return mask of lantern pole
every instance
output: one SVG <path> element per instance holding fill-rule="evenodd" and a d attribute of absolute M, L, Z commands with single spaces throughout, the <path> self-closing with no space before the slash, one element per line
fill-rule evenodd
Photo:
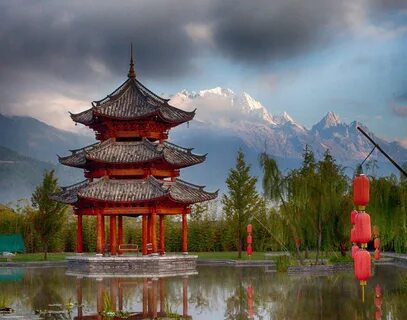
<path fill-rule="evenodd" d="M 405 177 L 407 177 L 407 175 L 406 171 L 391 158 L 376 142 L 360 127 L 358 125 L 357 128 L 372 144 L 388 159 L 400 172 L 404 174 Z"/>

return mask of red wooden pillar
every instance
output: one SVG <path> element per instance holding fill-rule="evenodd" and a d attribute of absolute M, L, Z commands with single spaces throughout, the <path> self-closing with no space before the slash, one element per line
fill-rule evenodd
<path fill-rule="evenodd" d="M 157 240 L 156 228 L 157 220 L 157 214 L 154 210 L 151 216 L 151 229 L 152 227 L 151 233 L 152 251 L 153 254 L 157 254 L 158 253 Z"/>
<path fill-rule="evenodd" d="M 117 218 L 118 226 L 118 235 L 117 239 L 118 247 L 117 251 L 119 255 L 122 254 L 122 250 L 121 252 L 120 247 L 123 243 L 123 218 L 120 214 Z"/>
<path fill-rule="evenodd" d="M 148 236 L 147 237 L 148 229 L 148 219 L 146 215 L 142 215 L 142 255 L 146 255 L 148 254 L 147 250 L 147 246 Z"/>
<path fill-rule="evenodd" d="M 82 216 L 83 215 L 79 214 L 77 216 L 77 235 L 76 252 L 78 253 L 82 253 L 83 251 L 83 225 Z"/>
<path fill-rule="evenodd" d="M 188 227 L 187 216 L 184 212 L 182 215 L 182 246 L 181 250 L 183 254 L 188 254 Z"/>
<path fill-rule="evenodd" d="M 164 215 L 160 215 L 160 250 L 160 254 L 163 255 L 165 254 L 165 231 L 164 220 L 165 216 Z"/>
<path fill-rule="evenodd" d="M 151 224 L 152 226 L 151 222 L 152 220 L 151 215 L 147 215 L 147 243 L 151 243 L 151 233 L 152 231 Z"/>
<path fill-rule="evenodd" d="M 188 316 L 188 277 L 184 277 L 183 282 L 183 316 L 186 317 Z"/>
<path fill-rule="evenodd" d="M 98 254 L 103 254 L 104 240 L 104 217 L 99 212 L 97 215 L 97 246 L 96 250 Z"/>
<path fill-rule="evenodd" d="M 116 255 L 117 251 L 117 230 L 116 217 L 115 215 L 111 215 L 110 218 L 110 251 L 111 255 Z"/>
<path fill-rule="evenodd" d="M 105 216 L 103 215 L 101 215 L 102 219 L 102 227 L 101 231 L 102 237 L 102 252 L 100 252 L 104 254 L 106 249 L 106 238 L 105 233 L 106 235 L 105 226 Z"/>

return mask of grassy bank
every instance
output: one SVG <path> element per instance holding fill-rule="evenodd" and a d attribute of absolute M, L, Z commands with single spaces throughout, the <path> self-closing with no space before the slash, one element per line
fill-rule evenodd
<path fill-rule="evenodd" d="M 27 262 L 44 261 L 44 254 L 42 253 L 28 253 L 24 254 L 17 254 L 13 256 L 8 259 L 4 257 L 0 256 L 0 262 L 5 262 L 9 261 L 16 262 Z M 71 255 L 73 254 L 71 253 L 48 253 L 48 261 L 59 261 L 64 260 L 66 256 Z"/>

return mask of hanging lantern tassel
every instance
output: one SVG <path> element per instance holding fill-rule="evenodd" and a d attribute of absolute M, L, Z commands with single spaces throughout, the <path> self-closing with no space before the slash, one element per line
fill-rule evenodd
<path fill-rule="evenodd" d="M 364 302 L 364 288 L 367 284 L 367 280 L 371 277 L 371 258 L 369 252 L 364 249 L 360 249 L 355 253 L 354 264 L 354 269 L 355 277 L 359 280 L 360 284 L 362 287 L 362 302 Z"/>

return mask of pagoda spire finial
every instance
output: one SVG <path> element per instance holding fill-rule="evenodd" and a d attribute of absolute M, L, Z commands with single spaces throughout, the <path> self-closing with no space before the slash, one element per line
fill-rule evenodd
<path fill-rule="evenodd" d="M 129 67 L 128 77 L 131 79 L 135 79 L 136 75 L 134 67 L 133 58 L 133 47 L 131 42 L 131 46 L 130 61 L 130 69 Z"/>

